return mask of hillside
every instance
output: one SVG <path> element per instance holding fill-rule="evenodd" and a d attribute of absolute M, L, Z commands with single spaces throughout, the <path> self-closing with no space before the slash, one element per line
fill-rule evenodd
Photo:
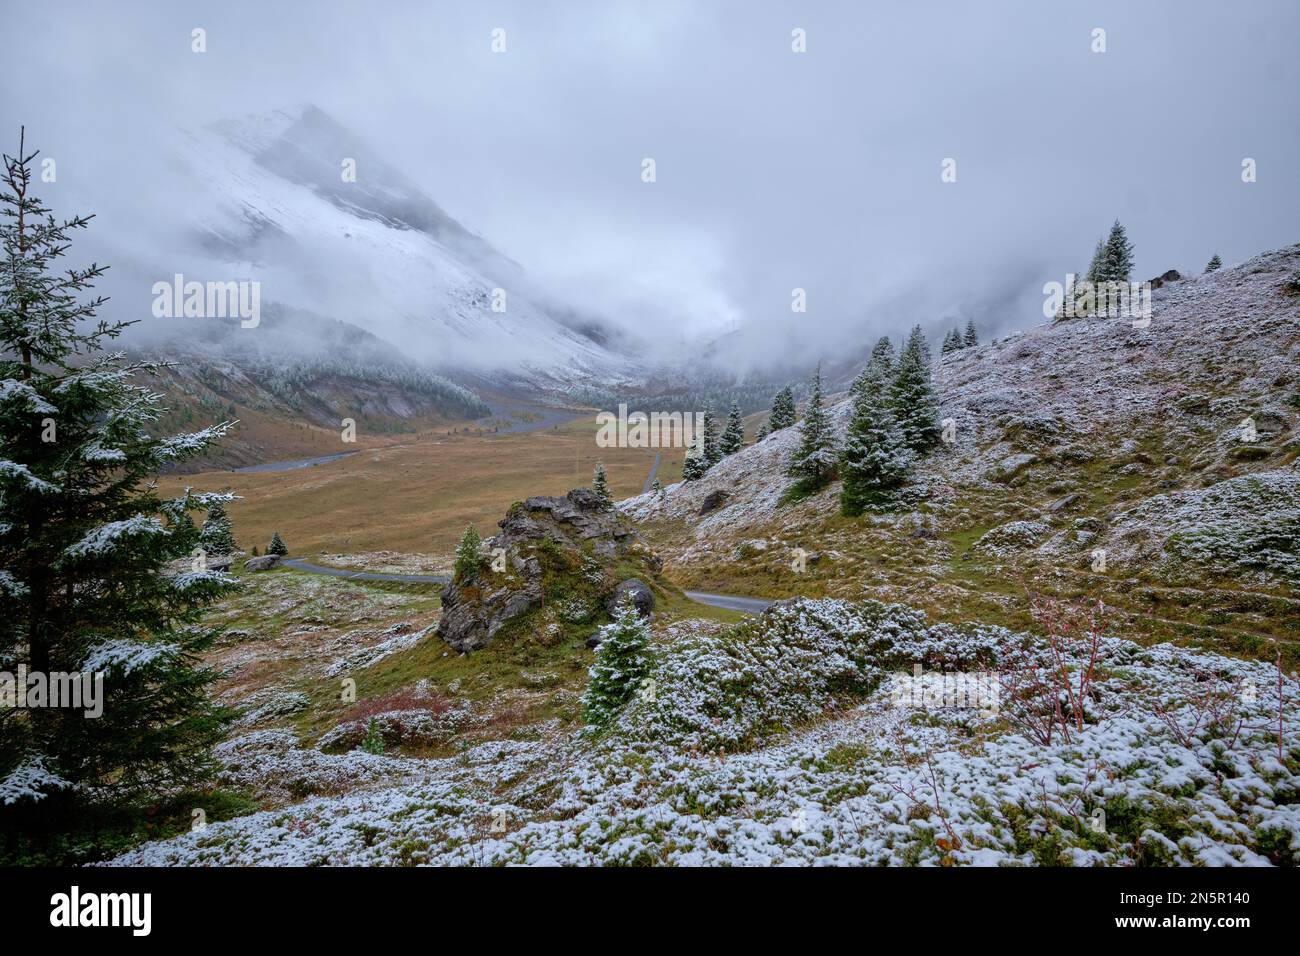
<path fill-rule="evenodd" d="M 206 827 L 138 847 L 109 865 L 978 865 L 1288 865 L 1296 860 L 1297 686 L 1287 679 L 1281 707 L 1271 666 L 1103 638 L 1097 649 L 1103 669 L 1083 726 L 1040 736 L 1048 699 L 1011 692 L 989 711 L 899 706 L 898 679 L 916 661 L 927 670 L 1009 668 L 1011 676 L 1041 673 L 1050 650 L 1040 638 L 997 627 L 933 625 L 905 606 L 823 600 L 776 607 L 761 618 L 727 628 L 676 607 L 656 611 L 651 678 L 657 693 L 634 700 L 606 736 L 580 734 L 579 697 L 591 653 L 567 641 L 551 647 L 527 639 L 457 656 L 430 634 L 428 603 L 366 585 L 274 572 L 229 610 L 221 661 L 226 699 L 247 705 L 239 729 L 218 751 L 221 786 L 252 795 L 258 812 L 214 810 Z M 377 755 L 355 746 L 367 716 L 407 731 L 406 743 Z M 340 705 L 337 680 L 355 676 L 361 700 Z M 1086 661 L 1090 648 L 1073 642 L 1064 649 L 1072 668 Z"/>
<path fill-rule="evenodd" d="M 1286 284 L 1300 263 L 1300 246 L 1160 290 L 1149 330 L 1106 321 L 1064 321 L 938 359 L 942 416 L 957 422 L 957 441 L 929 457 L 894 508 L 850 520 L 838 516 L 834 488 L 794 504 L 784 501 L 783 467 L 798 428 L 781 431 L 721 462 L 704 479 L 619 503 L 664 564 L 643 689 L 602 734 L 585 728 L 581 708 L 593 622 L 572 612 L 571 591 L 546 583 L 526 626 L 454 650 L 430 592 L 418 586 L 316 577 L 288 569 L 242 575 L 248 591 L 208 617 L 224 634 L 215 654 L 221 700 L 241 708 L 240 721 L 218 752 L 221 786 L 208 827 L 146 844 L 108 861 L 113 864 L 415 864 L 1294 865 L 1300 840 L 1294 797 L 1300 778 L 1300 697 L 1294 676 L 1299 508 L 1294 370 L 1300 354 L 1297 302 Z M 686 601 L 675 588 L 684 584 L 775 596 L 806 595 L 749 618 Z M 518 504 L 503 522 L 548 537 Z M 790 569 L 792 548 L 810 551 L 806 574 Z M 1248 414 L 1258 429 L 1255 443 L 1233 433 Z M 380 730 L 383 753 L 361 747 L 369 726 Z M 357 700 L 339 700 L 341 679 L 355 680 Z M 840 396 L 831 409 L 841 427 L 848 408 Z M 1092 570 L 1095 550 L 1107 551 L 1105 570 Z"/>
<path fill-rule="evenodd" d="M 911 602 L 946 620 L 972 619 L 1026 625 L 1025 582 L 1063 594 L 1103 597 L 1122 611 L 1126 629 L 1144 639 L 1184 639 L 1221 649 L 1270 657 L 1272 638 L 1281 638 L 1294 662 L 1300 611 L 1294 588 L 1300 575 L 1300 440 L 1300 298 L 1286 286 L 1300 267 L 1300 246 L 1291 246 L 1221 271 L 1170 283 L 1154 292 L 1152 324 L 1144 330 L 1120 320 L 1073 320 L 1043 325 L 1005 339 L 934 358 L 941 417 L 955 422 L 955 441 L 927 457 L 895 509 L 851 520 L 837 516 L 838 485 L 798 504 L 782 504 L 785 463 L 799 439 L 797 428 L 778 432 L 717 465 L 703 480 L 622 502 L 624 510 L 647 527 L 673 578 L 686 586 L 756 595 L 866 596 Z M 831 415 L 841 433 L 849 412 L 847 395 L 832 396 Z M 798 546 L 816 555 L 802 575 L 791 571 L 791 551 Z M 1258 440 L 1241 441 L 1242 423 L 1250 416 Z M 1097 550 L 1105 550 L 1105 570 L 1093 571 Z"/>

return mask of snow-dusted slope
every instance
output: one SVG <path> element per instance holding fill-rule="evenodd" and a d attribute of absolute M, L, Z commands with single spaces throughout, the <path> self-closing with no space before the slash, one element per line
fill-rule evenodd
<path fill-rule="evenodd" d="M 1214 273 L 1173 282 L 1154 292 L 1152 323 L 1143 330 L 1121 319 L 1078 319 L 1044 325 L 983 345 L 934 357 L 933 371 L 942 419 L 952 419 L 956 440 L 926 455 L 894 505 L 851 521 L 839 519 L 838 483 L 799 503 L 784 503 L 787 465 L 801 438 L 798 426 L 782 430 L 720 462 L 703 479 L 628 499 L 619 505 L 632 519 L 649 523 L 669 576 L 688 587 L 748 594 L 872 595 L 975 617 L 1020 599 L 1015 582 L 1030 578 L 1084 589 L 1124 608 L 1134 632 L 1150 636 L 1191 638 L 1255 653 L 1277 637 L 1292 647 L 1300 608 L 1292 596 L 1300 571 L 1300 299 L 1288 284 L 1300 269 L 1300 246 L 1290 246 Z M 826 557 L 800 578 L 788 573 L 796 546 Z M 849 415 L 847 394 L 830 396 L 829 416 L 841 438 Z M 1255 440 L 1243 440 L 1247 420 Z"/>
<path fill-rule="evenodd" d="M 513 373 L 534 385 L 561 386 L 581 382 L 621 382 L 631 373 L 630 362 L 560 324 L 527 298 L 522 270 L 454 220 L 405 177 L 376 158 L 368 146 L 313 106 L 224 121 L 191 133 L 180 151 L 181 176 L 193 190 L 186 207 L 211 274 L 194 279 L 259 279 L 264 311 L 268 306 L 347 321 L 400 348 L 404 355 L 448 369 Z M 344 160 L 356 161 L 356 182 L 344 181 Z M 493 311 L 493 289 L 505 290 L 504 311 Z"/>

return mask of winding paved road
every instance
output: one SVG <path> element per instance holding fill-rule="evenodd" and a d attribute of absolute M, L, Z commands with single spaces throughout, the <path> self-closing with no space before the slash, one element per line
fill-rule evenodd
<path fill-rule="evenodd" d="M 648 475 L 643 485 L 642 494 L 647 493 L 650 491 L 661 462 L 661 453 L 656 450 L 654 459 Z"/>
<path fill-rule="evenodd" d="M 318 565 L 302 559 L 283 559 L 281 563 L 288 567 L 312 573 L 358 580 L 445 584 L 451 579 L 445 575 L 426 575 L 360 571 Z"/>
<path fill-rule="evenodd" d="M 298 558 L 286 558 L 281 562 L 285 566 L 302 571 L 347 579 L 371 581 L 388 581 L 408 583 L 446 584 L 450 578 L 445 575 L 426 575 L 360 571 L 319 565 Z M 684 591 L 685 596 L 696 603 L 752 614 L 760 614 L 773 604 L 774 600 L 696 591 Z"/>
<path fill-rule="evenodd" d="M 684 591 L 685 596 L 693 601 L 707 605 L 752 614 L 760 614 L 776 602 L 771 599 L 762 599 L 732 595 L 693 591 Z"/>
<path fill-rule="evenodd" d="M 285 558 L 282 562 L 285 566 L 305 572 L 356 580 L 414 583 L 445 584 L 451 579 L 446 575 L 427 575 L 361 571 L 318 565 L 300 558 Z M 684 596 L 697 603 L 750 614 L 760 614 L 775 602 L 771 600 L 707 592 L 685 591 Z M 236 470 L 245 471 L 265 471 L 304 467 L 321 462 L 343 457 L 350 453 L 317 459 L 308 459 L 297 462 L 274 463 Z M 656 451 L 653 463 L 643 486 L 643 493 L 649 492 L 661 462 L 661 453 Z M 523 430 L 534 430 L 556 421 L 552 419 L 527 424 Z"/>
<path fill-rule="evenodd" d="M 357 453 L 351 451 L 310 458 L 273 462 L 269 462 L 230 469 L 238 473 L 259 473 L 289 471 L 318 465 L 345 458 Z"/>

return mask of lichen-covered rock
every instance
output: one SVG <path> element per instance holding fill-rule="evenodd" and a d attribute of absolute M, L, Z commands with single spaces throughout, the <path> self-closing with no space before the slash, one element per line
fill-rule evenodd
<path fill-rule="evenodd" d="M 994 528 L 984 534 L 975 544 L 975 550 L 984 553 L 996 555 L 1006 555 L 1034 547 L 1051 533 L 1051 526 L 1039 522 L 1022 520 L 1009 522 Z"/>
<path fill-rule="evenodd" d="M 272 554 L 251 558 L 246 561 L 244 566 L 247 571 L 262 571 L 269 570 L 280 564 L 281 556 Z"/>
<path fill-rule="evenodd" d="M 1123 562 L 1155 568 L 1176 576 L 1190 568 L 1199 573 L 1229 574 L 1246 572 L 1259 580 L 1300 580 L 1300 473 L 1294 467 L 1228 479 L 1199 490 L 1157 496 L 1121 515 L 1106 542 L 1115 558 Z"/>
<path fill-rule="evenodd" d="M 616 567 L 634 566 L 648 577 L 658 576 L 663 564 L 646 545 L 632 523 L 609 503 L 588 489 L 575 489 L 563 497 L 536 496 L 513 505 L 499 525 L 501 531 L 484 543 L 486 553 L 495 556 L 476 572 L 459 576 L 442 590 L 443 614 L 437 634 L 459 653 L 485 648 L 506 626 L 541 608 L 544 598 L 563 610 L 580 606 L 599 608 L 620 582 Z"/>
<path fill-rule="evenodd" d="M 1027 453 L 1018 453 L 1006 457 L 997 463 L 991 474 L 994 479 L 1001 482 L 1009 482 L 1018 476 L 1031 465 L 1037 462 L 1037 456 Z"/>

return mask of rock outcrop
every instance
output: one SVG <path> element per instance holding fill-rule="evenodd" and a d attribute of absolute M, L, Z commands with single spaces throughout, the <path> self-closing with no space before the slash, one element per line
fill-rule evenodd
<path fill-rule="evenodd" d="M 653 591 L 641 580 L 633 578 L 621 582 L 617 585 L 606 601 L 606 609 L 612 615 L 619 604 L 625 601 L 631 602 L 641 616 L 647 616 L 652 612 L 655 605 L 655 599 Z"/>
<path fill-rule="evenodd" d="M 442 592 L 443 614 L 437 634 L 455 650 L 465 652 L 485 647 L 508 625 L 548 604 L 547 610 L 568 624 L 584 624 L 600 613 L 607 600 L 628 577 L 626 570 L 631 567 L 644 578 L 656 578 L 663 567 L 661 561 L 650 551 L 630 521 L 590 489 L 575 489 L 563 497 L 536 496 L 514 504 L 499 525 L 501 532 L 484 542 L 485 561 L 477 571 L 456 577 Z M 652 589 L 641 580 L 640 587 L 653 598 Z"/>

